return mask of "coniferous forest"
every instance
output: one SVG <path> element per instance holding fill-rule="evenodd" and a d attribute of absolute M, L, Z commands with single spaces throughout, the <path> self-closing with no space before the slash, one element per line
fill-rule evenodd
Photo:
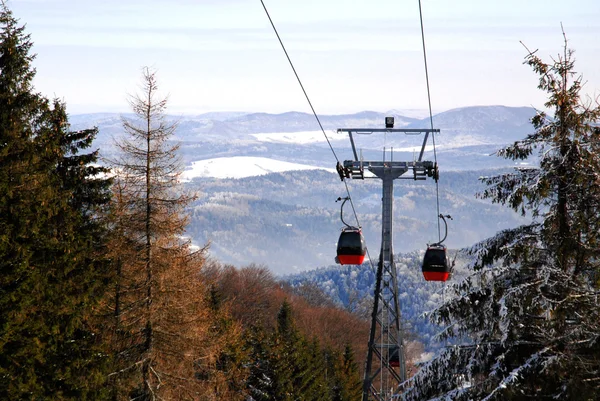
<path fill-rule="evenodd" d="M 116 141 L 117 155 L 105 160 L 92 145 L 98 128 L 71 131 L 65 100 L 47 98 L 34 90 L 34 41 L 4 2 L 0 9 L 0 400 L 293 400 L 354 401 L 362 398 L 362 372 L 370 321 L 362 313 L 338 306 L 315 285 L 308 283 L 293 287 L 277 279 L 267 268 L 248 261 L 245 267 L 230 266 L 207 257 L 207 247 L 194 247 L 185 235 L 188 206 L 197 197 L 180 186 L 183 167 L 172 139 L 177 127 L 166 119 L 168 101 L 161 93 L 157 73 L 145 67 L 141 72 L 139 91 L 128 98 L 133 116 L 122 120 L 123 133 Z M 466 276 L 449 286 L 451 294 L 429 316 L 440 328 L 439 338 L 447 343 L 427 363 L 417 363 L 419 352 L 408 356 L 410 377 L 403 386 L 403 400 L 492 400 L 600 400 L 600 152 L 599 101 L 579 98 L 583 80 L 575 71 L 574 54 L 566 40 L 560 54 L 547 63 L 533 50 L 524 60 L 539 77 L 539 89 L 547 93 L 547 102 L 532 120 L 532 134 L 501 150 L 497 156 L 516 161 L 538 156 L 540 165 L 482 178 L 486 188 L 479 196 L 524 214 L 532 223 L 500 232 L 466 250 L 472 257 Z"/>

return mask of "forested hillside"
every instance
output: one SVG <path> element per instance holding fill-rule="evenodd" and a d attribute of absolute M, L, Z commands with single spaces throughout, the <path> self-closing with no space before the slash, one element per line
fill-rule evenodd
<path fill-rule="evenodd" d="M 435 339 L 443 327 L 433 323 L 427 318 L 426 313 L 439 307 L 449 295 L 452 284 L 466 278 L 470 257 L 463 252 L 451 249 L 448 254 L 455 263 L 451 281 L 447 283 L 431 282 L 425 282 L 421 269 L 424 254 L 424 250 L 398 254 L 395 259 L 397 271 L 399 288 L 398 293 L 403 325 L 406 330 L 406 336 L 423 344 L 426 351 L 431 351 L 446 344 Z M 377 262 L 377 253 L 370 256 L 375 259 L 372 265 L 368 263 L 358 266 L 329 266 L 293 275 L 283 277 L 283 280 L 295 288 L 307 285 L 315 285 L 335 302 L 347 310 L 369 319 L 371 314 Z"/>
<path fill-rule="evenodd" d="M 187 231 L 188 235 L 200 244 L 210 242 L 212 255 L 227 263 L 242 264 L 249 259 L 266 265 L 278 274 L 288 274 L 333 264 L 335 248 L 341 227 L 339 203 L 334 200 L 343 194 L 343 185 L 336 174 L 316 170 L 310 171 L 279 173 L 241 179 L 197 179 L 186 185 L 191 189 L 200 189 L 199 198 L 191 207 L 191 219 Z M 475 197 L 476 192 L 484 190 L 478 178 L 505 170 L 483 170 L 479 171 L 456 171 L 442 172 L 440 180 L 440 196 L 441 212 L 452 215 L 447 243 L 449 247 L 458 248 L 468 246 L 501 230 L 528 221 L 514 212 Z M 399 180 L 395 186 L 394 217 L 394 251 L 403 253 L 422 249 L 437 237 L 436 191 L 434 182 Z M 381 182 L 377 180 L 354 180 L 349 183 L 356 208 L 367 244 L 373 257 L 377 257 L 381 239 Z"/>

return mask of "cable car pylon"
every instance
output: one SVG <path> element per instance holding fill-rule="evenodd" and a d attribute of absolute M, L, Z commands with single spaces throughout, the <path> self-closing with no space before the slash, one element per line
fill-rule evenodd
<path fill-rule="evenodd" d="M 338 133 L 348 133 L 355 160 L 345 160 L 343 164 L 338 163 L 337 170 L 342 180 L 347 178 L 360 179 L 377 178 L 383 181 L 382 215 L 382 240 L 377 271 L 367 356 L 363 387 L 362 400 L 388 401 L 397 399 L 398 394 L 402 392 L 402 385 L 406 379 L 406 367 L 404 342 L 401 330 L 401 319 L 398 292 L 398 279 L 393 254 L 393 181 L 399 179 L 426 180 L 428 176 L 437 182 L 439 176 L 437 164 L 431 161 L 422 161 L 423 150 L 420 154 L 418 160 L 408 161 L 388 161 L 369 161 L 359 160 L 354 141 L 353 134 L 371 134 L 377 132 L 413 134 L 425 134 L 422 149 L 425 149 L 427 139 L 430 133 L 439 133 L 439 129 L 393 129 L 394 121 L 393 117 L 386 117 L 386 128 L 339 128 Z M 365 176 L 365 170 L 370 172 L 373 176 Z M 414 174 L 402 176 L 409 171 Z"/>

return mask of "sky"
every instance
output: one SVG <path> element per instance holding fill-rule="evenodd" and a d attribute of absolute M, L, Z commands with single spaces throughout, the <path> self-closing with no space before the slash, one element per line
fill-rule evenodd
<path fill-rule="evenodd" d="M 289 111 L 312 112 L 274 33 L 260 0 L 7 0 L 9 7 L 31 35 L 37 73 L 34 83 L 36 90 L 51 98 L 55 97 L 65 100 L 70 114 L 129 111 L 127 97 L 139 91 L 143 66 L 156 70 L 160 92 L 169 98 L 168 112 L 176 114 L 198 114 L 211 111 L 235 111 L 279 113 Z M 530 106 L 541 108 L 547 96 L 537 88 L 538 78 L 523 62 L 529 48 L 548 61 L 562 53 L 564 42 L 561 23 L 567 36 L 569 47 L 575 50 L 576 70 L 584 76 L 584 94 L 594 97 L 600 96 L 600 0 L 422 0 L 422 6 L 433 112 L 459 107 L 483 105 Z M 364 110 L 425 110 L 428 106 L 418 0 L 263 0 L 318 115 L 352 113 Z"/>

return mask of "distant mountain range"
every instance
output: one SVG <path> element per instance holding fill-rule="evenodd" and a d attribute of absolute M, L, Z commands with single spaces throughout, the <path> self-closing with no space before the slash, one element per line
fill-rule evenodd
<path fill-rule="evenodd" d="M 256 113 L 209 113 L 192 116 L 168 116 L 170 120 L 179 122 L 175 140 L 180 142 L 183 161 L 186 167 L 187 188 L 200 194 L 198 201 L 191 208 L 191 220 L 187 232 L 197 244 L 211 243 L 211 255 L 225 262 L 240 265 L 262 262 L 276 273 L 285 274 L 331 265 L 340 228 L 339 205 L 333 200 L 345 194 L 345 187 L 333 170 L 337 161 L 328 145 L 328 139 L 339 161 L 353 158 L 348 136 L 335 132 L 339 128 L 383 128 L 387 113 L 365 111 L 356 114 L 319 116 L 327 137 L 323 135 L 313 115 L 296 112 L 278 114 Z M 455 217 L 448 240 L 449 246 L 462 247 L 494 234 L 499 229 L 520 224 L 525 220 L 508 209 L 474 197 L 482 188 L 477 177 L 516 166 L 513 162 L 492 156 L 500 147 L 522 138 L 532 131 L 530 120 L 536 110 L 527 107 L 479 106 L 449 110 L 433 116 L 434 126 L 442 131 L 435 137 L 436 153 L 430 143 L 423 159 L 438 161 L 441 173 L 439 186 L 441 210 Z M 395 187 L 395 251 L 410 252 L 435 239 L 436 187 L 432 181 L 401 180 Z M 355 135 L 356 144 L 365 160 L 382 160 L 384 146 L 388 151 L 385 157 L 396 160 L 413 161 L 424 139 L 421 135 L 389 134 Z M 350 180 L 348 184 L 372 252 L 376 254 L 380 239 L 381 187 L 379 180 Z M 122 117 L 132 119 L 132 115 L 100 113 L 70 116 L 72 130 L 99 126 L 99 135 L 95 143 L 105 157 L 115 152 L 111 139 L 122 134 Z M 393 112 L 397 128 L 429 128 L 429 118 L 409 117 Z M 323 168 L 329 171 L 318 171 L 313 168 Z"/>
<path fill-rule="evenodd" d="M 280 114 L 254 113 L 209 113 L 191 116 L 169 116 L 170 120 L 179 122 L 176 139 L 184 143 L 215 143 L 229 146 L 259 144 L 260 140 L 250 135 L 262 133 L 283 133 L 321 130 L 313 114 L 294 112 L 288 112 Z M 434 127 L 441 130 L 436 143 L 442 148 L 451 148 L 510 143 L 531 131 L 529 121 L 536 111 L 529 107 L 477 106 L 449 110 L 433 116 Z M 99 113 L 93 114 L 74 115 L 70 119 L 73 129 L 87 128 L 91 125 L 100 127 L 100 134 L 97 140 L 100 144 L 108 144 L 113 136 L 122 133 L 121 117 L 132 118 L 130 114 Z M 384 118 L 390 114 L 371 111 L 364 111 L 355 114 L 319 116 L 319 120 L 328 134 L 340 128 L 384 128 Z M 429 118 L 418 119 L 399 115 L 394 115 L 397 128 L 430 128 Z M 414 146 L 420 142 L 408 136 L 398 136 L 389 139 L 390 146 Z M 339 148 L 345 149 L 350 146 L 344 142 Z M 202 156 L 206 153 L 200 153 L 196 156 Z"/>

